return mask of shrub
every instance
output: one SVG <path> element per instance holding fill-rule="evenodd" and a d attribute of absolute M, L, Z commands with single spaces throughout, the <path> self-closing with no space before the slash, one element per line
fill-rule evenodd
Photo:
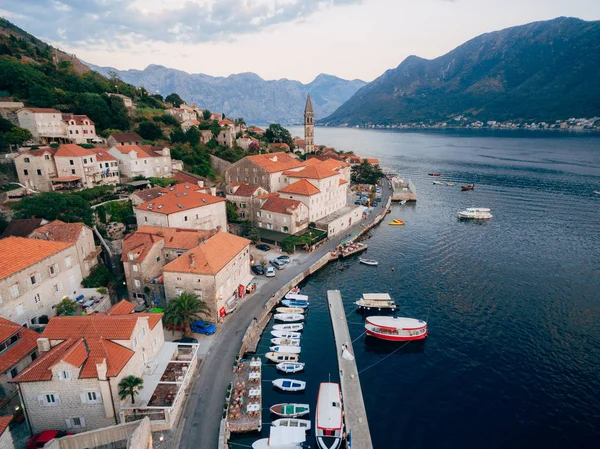
<path fill-rule="evenodd" d="M 84 278 L 81 283 L 84 288 L 95 288 L 104 287 L 110 284 L 115 282 L 114 276 L 105 266 L 101 265 L 97 265 L 90 273 L 88 277 Z"/>

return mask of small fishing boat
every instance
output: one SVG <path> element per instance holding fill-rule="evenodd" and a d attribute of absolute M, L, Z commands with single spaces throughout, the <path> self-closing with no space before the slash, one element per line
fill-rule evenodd
<path fill-rule="evenodd" d="M 299 323 L 290 323 L 288 324 L 277 324 L 273 326 L 273 329 L 277 331 L 288 331 L 297 332 L 302 330 L 303 328 L 303 324 Z M 280 335 L 275 335 L 278 336 Z"/>
<path fill-rule="evenodd" d="M 410 318 L 382 316 L 371 316 L 366 319 L 365 327 L 367 335 L 375 337 L 383 340 L 394 341 L 401 341 L 418 340 L 426 338 L 428 333 L 427 323 L 421 320 Z"/>
<path fill-rule="evenodd" d="M 436 185 L 444 185 L 444 182 L 440 181 L 433 181 L 433 184 Z"/>
<path fill-rule="evenodd" d="M 304 309 L 303 308 L 295 307 L 277 307 L 275 310 L 280 313 L 297 313 L 302 314 L 304 313 Z"/>
<path fill-rule="evenodd" d="M 428 173 L 428 176 L 437 177 L 441 176 L 440 175 L 440 173 Z"/>
<path fill-rule="evenodd" d="M 292 299 L 287 297 L 289 296 L 287 295 L 298 295 L 300 292 L 300 288 L 296 286 L 297 287 L 292 288 L 289 292 L 286 293 L 285 298 L 288 299 Z"/>
<path fill-rule="evenodd" d="M 458 212 L 458 218 L 463 219 L 473 219 L 482 220 L 489 219 L 493 217 L 489 208 L 477 208 L 468 208 L 464 211 Z"/>
<path fill-rule="evenodd" d="M 401 226 L 405 224 L 402 220 L 396 219 L 394 219 L 390 222 L 388 222 L 388 225 L 397 226 Z"/>
<path fill-rule="evenodd" d="M 284 391 L 288 391 L 292 392 L 303 391 L 306 386 L 306 382 L 297 380 L 280 378 L 272 381 L 272 385 Z"/>
<path fill-rule="evenodd" d="M 342 399 L 339 384 L 335 383 L 325 382 L 320 384 L 317 404 L 315 421 L 317 446 L 321 449 L 336 449 L 340 448 L 342 444 L 343 428 L 343 420 Z"/>
<path fill-rule="evenodd" d="M 281 353 L 273 352 L 267 352 L 265 355 L 266 358 L 271 361 L 275 363 L 292 362 L 298 362 L 299 356 L 298 354 Z"/>
<path fill-rule="evenodd" d="M 278 313 L 274 315 L 274 319 L 279 321 L 288 322 L 293 322 L 300 321 L 304 320 L 304 316 L 303 314 L 293 313 Z"/>
<path fill-rule="evenodd" d="M 306 430 L 300 427 L 284 426 L 279 426 L 275 427 L 271 426 L 268 438 L 263 438 L 254 442 L 252 445 L 252 449 L 300 449 L 304 446 L 303 444 L 306 440 Z"/>
<path fill-rule="evenodd" d="M 281 305 L 282 304 L 287 307 L 292 307 L 307 308 L 309 304 L 309 302 L 304 300 L 290 299 L 285 299 L 281 301 Z"/>
<path fill-rule="evenodd" d="M 308 404 L 284 403 L 279 404 L 275 404 L 268 409 L 274 414 L 278 416 L 291 418 L 306 415 L 310 413 L 310 408 Z"/>
<path fill-rule="evenodd" d="M 378 265 L 378 261 L 371 259 L 366 259 L 360 258 L 359 261 L 360 263 L 372 266 L 376 266 Z"/>
<path fill-rule="evenodd" d="M 355 303 L 360 309 L 367 310 L 375 309 L 379 310 L 386 309 L 392 311 L 396 309 L 396 305 L 394 301 L 389 294 L 385 293 L 364 293 L 361 299 L 355 302 Z"/>
<path fill-rule="evenodd" d="M 475 184 L 469 184 L 467 185 L 462 185 L 461 187 L 461 191 L 467 191 L 474 190 Z"/>
<path fill-rule="evenodd" d="M 283 330 L 273 330 L 272 332 L 271 330 L 271 335 L 277 338 L 282 339 L 300 339 L 301 335 L 302 334 L 298 332 L 294 332 Z"/>
<path fill-rule="evenodd" d="M 272 344 L 277 345 L 279 345 L 300 346 L 300 338 L 272 338 L 271 341 Z"/>
<path fill-rule="evenodd" d="M 593 193 L 595 195 L 600 195 L 600 190 L 594 190 Z"/>
<path fill-rule="evenodd" d="M 269 347 L 271 351 L 281 353 L 296 354 L 300 354 L 301 350 L 301 347 L 297 345 L 276 345 L 276 346 Z"/>
<path fill-rule="evenodd" d="M 303 370 L 305 365 L 304 363 L 298 362 L 284 362 L 276 364 L 276 369 L 285 373 L 295 373 Z"/>
<path fill-rule="evenodd" d="M 446 185 L 449 186 L 453 186 L 456 184 L 453 182 L 446 182 Z"/>
<path fill-rule="evenodd" d="M 303 429 L 307 431 L 311 429 L 311 421 L 309 420 L 293 418 L 281 418 L 272 422 L 271 425 L 273 427 L 282 427 L 299 428 Z"/>

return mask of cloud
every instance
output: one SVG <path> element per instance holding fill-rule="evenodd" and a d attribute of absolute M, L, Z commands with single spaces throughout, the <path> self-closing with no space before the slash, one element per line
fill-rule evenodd
<path fill-rule="evenodd" d="M 229 41 L 240 35 L 257 33 L 270 26 L 305 19 L 323 9 L 359 3 L 363 0 L 148 0 L 141 2 L 134 0 L 24 0 L 3 0 L 3 8 L 17 24 L 33 34 L 75 47 L 114 48 L 127 46 L 132 42 L 196 43 L 216 41 Z"/>

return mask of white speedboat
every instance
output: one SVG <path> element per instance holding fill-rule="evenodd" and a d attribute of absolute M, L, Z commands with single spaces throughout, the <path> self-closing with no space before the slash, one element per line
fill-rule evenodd
<path fill-rule="evenodd" d="M 436 185 L 443 185 L 444 183 L 445 182 L 437 181 L 433 181 L 433 184 Z"/>
<path fill-rule="evenodd" d="M 316 416 L 315 421 L 317 446 L 322 449 L 336 449 L 340 448 L 342 444 L 343 428 L 343 422 L 342 399 L 339 384 L 335 383 L 324 383 L 320 384 L 319 392 L 316 410 Z"/>
<path fill-rule="evenodd" d="M 378 261 L 371 259 L 367 259 L 359 258 L 359 262 L 363 264 L 374 266 L 376 266 L 378 265 Z"/>
<path fill-rule="evenodd" d="M 306 439 L 306 430 L 300 427 L 284 426 L 272 426 L 270 429 L 270 433 L 269 438 L 265 438 L 255 441 L 252 445 L 252 449 L 301 449 Z"/>
<path fill-rule="evenodd" d="M 446 185 L 449 186 L 455 186 L 455 183 L 453 182 L 446 182 Z"/>
<path fill-rule="evenodd" d="M 289 323 L 287 324 L 275 324 L 273 327 L 274 330 L 281 331 L 288 331 L 297 332 L 302 330 L 303 328 L 303 324 L 301 323 Z"/>
<path fill-rule="evenodd" d="M 384 309 L 392 311 L 396 309 L 396 305 L 394 301 L 389 294 L 385 293 L 364 293 L 361 299 L 354 303 L 361 309 L 366 310 L 378 309 L 376 310 L 382 310 Z"/>
<path fill-rule="evenodd" d="M 298 332 L 294 332 L 283 330 L 273 330 L 270 334 L 277 338 L 290 339 L 300 339 L 301 335 L 302 334 Z"/>
<path fill-rule="evenodd" d="M 293 322 L 302 321 L 304 320 L 304 316 L 303 314 L 291 313 L 278 313 L 274 315 L 274 319 L 280 321 L 281 321 L 289 323 Z"/>
<path fill-rule="evenodd" d="M 280 337 L 276 338 L 271 338 L 271 343 L 275 345 L 283 345 L 296 346 L 300 346 L 300 338 L 289 338 Z"/>
<path fill-rule="evenodd" d="M 427 323 L 424 321 L 412 318 L 381 316 L 371 316 L 366 319 L 365 328 L 367 335 L 375 337 L 379 339 L 390 341 L 401 341 L 418 340 L 426 338 L 428 334 Z"/>
<path fill-rule="evenodd" d="M 299 356 L 298 354 L 283 353 L 273 352 L 268 352 L 264 355 L 267 359 L 275 363 L 292 362 L 298 362 Z"/>
<path fill-rule="evenodd" d="M 306 386 L 306 382 L 292 379 L 285 379 L 281 378 L 273 381 L 272 380 L 272 384 L 276 387 L 284 391 L 288 391 L 292 392 L 303 391 Z"/>
<path fill-rule="evenodd" d="M 304 363 L 296 362 L 284 362 L 276 364 L 276 369 L 285 373 L 295 373 L 303 370 L 305 365 Z"/>
<path fill-rule="evenodd" d="M 458 218 L 465 219 L 488 219 L 492 218 L 491 211 L 489 208 L 480 208 L 474 207 L 472 208 L 468 208 L 465 210 L 458 213 Z"/>
<path fill-rule="evenodd" d="M 300 354 L 301 350 L 301 346 L 287 345 L 276 345 L 278 346 L 274 346 L 270 347 L 270 350 L 274 352 L 293 354 Z"/>
<path fill-rule="evenodd" d="M 298 313 L 303 314 L 304 312 L 304 308 L 296 307 L 277 307 L 275 310 L 279 313 Z"/>
<path fill-rule="evenodd" d="M 600 190 L 594 190 L 593 193 L 595 195 L 600 195 Z"/>
<path fill-rule="evenodd" d="M 310 408 L 308 404 L 286 403 L 279 404 L 275 404 L 268 409 L 274 414 L 278 416 L 292 418 L 309 414 Z"/>
<path fill-rule="evenodd" d="M 284 427 L 299 428 L 303 429 L 307 431 L 311 429 L 311 421 L 303 419 L 295 418 L 282 418 L 274 421 L 271 424 L 272 427 Z"/>

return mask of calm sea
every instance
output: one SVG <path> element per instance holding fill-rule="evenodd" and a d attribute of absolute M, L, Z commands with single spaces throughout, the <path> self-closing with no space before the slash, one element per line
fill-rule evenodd
<path fill-rule="evenodd" d="M 302 343 L 301 360 L 307 363 L 306 371 L 293 377 L 309 382 L 305 394 L 281 394 L 264 381 L 264 407 L 280 402 L 306 402 L 315 407 L 319 382 L 338 379 L 332 331 L 326 306 L 326 289 L 340 289 L 345 303 L 375 448 L 557 448 L 600 448 L 600 197 L 591 193 L 600 189 L 600 137 L 588 135 L 493 133 L 426 133 L 316 128 L 316 142 L 380 159 L 381 164 L 413 180 L 418 189 L 418 203 L 393 207 L 390 218 L 400 218 L 407 224 L 403 227 L 380 226 L 372 231 L 367 256 L 379 260 L 379 267 L 359 266 L 357 258 L 329 265 L 300 287 L 312 299 Z M 399 304 L 399 315 L 428 320 L 430 333 L 426 343 L 410 343 L 399 351 L 398 346 L 364 337 L 363 319 L 352 304 L 363 292 L 389 292 Z M 455 213 L 469 206 L 490 207 L 494 217 L 488 223 L 460 222 Z M 440 180 L 457 182 L 455 187 L 433 185 L 429 172 L 441 172 Z M 270 324 L 261 341 L 259 353 L 268 352 Z M 264 370 L 265 381 L 281 377 L 268 365 Z M 475 191 L 461 193 L 459 183 L 476 183 Z M 247 445 L 259 437 L 234 438 L 233 443 Z M 316 448 L 312 433 L 307 442 Z M 293 134 L 300 135 L 302 130 L 294 127 Z M 268 424 L 262 434 L 268 436 Z"/>

